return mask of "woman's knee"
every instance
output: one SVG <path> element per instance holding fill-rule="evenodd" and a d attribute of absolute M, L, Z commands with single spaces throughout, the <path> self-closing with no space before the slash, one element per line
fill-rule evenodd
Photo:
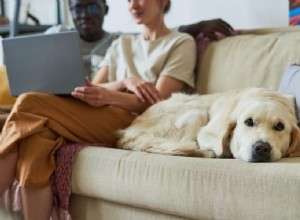
<path fill-rule="evenodd" d="M 31 92 L 27 92 L 29 93 L 24 93 L 19 96 L 18 97 L 14 106 L 15 111 L 26 111 L 28 108 L 32 112 L 35 106 L 41 106 L 41 105 L 45 99 L 45 97 L 50 96 L 47 94 L 37 93 Z"/>
<path fill-rule="evenodd" d="M 43 96 L 43 94 L 31 92 L 27 92 L 29 93 L 24 93 L 19 96 L 18 96 L 16 104 L 21 104 L 30 102 L 34 102 L 36 99 L 40 99 L 38 98 Z"/>

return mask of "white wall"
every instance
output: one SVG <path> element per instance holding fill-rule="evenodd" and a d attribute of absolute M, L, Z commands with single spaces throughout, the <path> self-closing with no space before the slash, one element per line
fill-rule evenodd
<path fill-rule="evenodd" d="M 172 4 L 171 11 L 166 16 L 166 22 L 171 27 L 177 26 L 182 24 L 186 24 L 202 20 L 218 18 L 222 18 L 231 24 L 234 28 L 239 29 L 274 27 L 288 26 L 288 0 L 172 0 Z M 134 31 L 138 30 L 137 26 L 132 22 L 127 9 L 127 1 L 123 0 L 107 0 L 110 7 L 110 12 L 106 18 L 105 29 L 111 31 Z"/>
<path fill-rule="evenodd" d="M 230 23 L 234 28 L 239 29 L 274 27 L 288 26 L 288 0 L 172 0 L 172 4 L 171 11 L 166 16 L 166 23 L 171 27 L 194 22 L 201 20 L 211 19 L 220 17 Z M 106 0 L 111 9 L 106 17 L 104 25 L 105 29 L 109 31 L 119 31 L 128 32 L 137 31 L 139 28 L 132 21 L 127 9 L 127 0 Z M 24 14 L 29 3 L 30 5 L 30 11 L 37 17 L 38 17 L 42 24 L 49 24 L 56 23 L 56 0 L 22 0 L 22 4 L 20 21 L 24 22 L 25 17 Z M 15 0 L 6 0 L 7 5 L 10 17 L 11 17 Z M 70 20 L 66 18 L 65 22 L 70 22 Z M 60 0 L 64 2 L 68 0 Z"/>

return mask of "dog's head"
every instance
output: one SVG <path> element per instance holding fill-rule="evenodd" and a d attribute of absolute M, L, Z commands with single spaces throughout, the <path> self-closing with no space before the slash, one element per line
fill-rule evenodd
<path fill-rule="evenodd" d="M 299 136 L 300 132 L 297 126 L 297 122 L 295 114 L 294 101 L 290 96 L 269 90 L 257 89 L 243 95 L 232 114 L 232 120 L 236 122 L 235 128 L 232 131 L 230 143 L 230 149 L 234 158 L 239 158 L 251 162 L 265 162 L 274 161 L 287 156 L 293 152 L 299 144 Z"/>
<path fill-rule="evenodd" d="M 295 112 L 295 105 L 293 97 L 277 92 L 265 89 L 250 88 L 237 92 L 229 93 L 217 100 L 213 105 L 210 111 L 210 116 L 209 123 L 200 130 L 197 136 L 197 141 L 200 148 L 213 150 L 218 157 L 232 157 L 242 159 L 249 162 L 263 162 L 274 161 L 290 155 L 295 155 L 296 150 L 300 151 L 300 131 L 298 127 Z"/>

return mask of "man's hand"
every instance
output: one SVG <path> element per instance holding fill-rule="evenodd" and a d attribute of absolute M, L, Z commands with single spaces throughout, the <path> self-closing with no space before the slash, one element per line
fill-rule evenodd
<path fill-rule="evenodd" d="M 153 104 L 162 100 L 158 91 L 153 83 L 142 80 L 136 77 L 129 77 L 124 80 L 124 84 L 127 90 L 128 90 L 134 93 L 139 99 L 141 101 L 144 103 L 147 102 Z"/>
<path fill-rule="evenodd" d="M 226 36 L 231 36 L 233 32 L 233 28 L 226 22 L 221 19 L 215 19 L 211 20 L 201 21 L 200 22 L 189 25 L 181 26 L 179 27 L 179 31 L 182 32 L 187 33 L 191 35 L 195 38 L 199 35 L 198 34 L 202 33 L 206 36 L 214 40 L 217 40 L 217 37 L 216 32 L 220 33 Z"/>

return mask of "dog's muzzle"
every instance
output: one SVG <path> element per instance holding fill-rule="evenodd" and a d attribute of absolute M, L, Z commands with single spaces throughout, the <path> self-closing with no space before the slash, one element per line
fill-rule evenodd
<path fill-rule="evenodd" d="M 257 141 L 252 147 L 252 155 L 251 162 L 266 162 L 270 161 L 271 157 L 271 153 L 272 149 L 271 145 L 269 143 L 261 141 Z"/>

